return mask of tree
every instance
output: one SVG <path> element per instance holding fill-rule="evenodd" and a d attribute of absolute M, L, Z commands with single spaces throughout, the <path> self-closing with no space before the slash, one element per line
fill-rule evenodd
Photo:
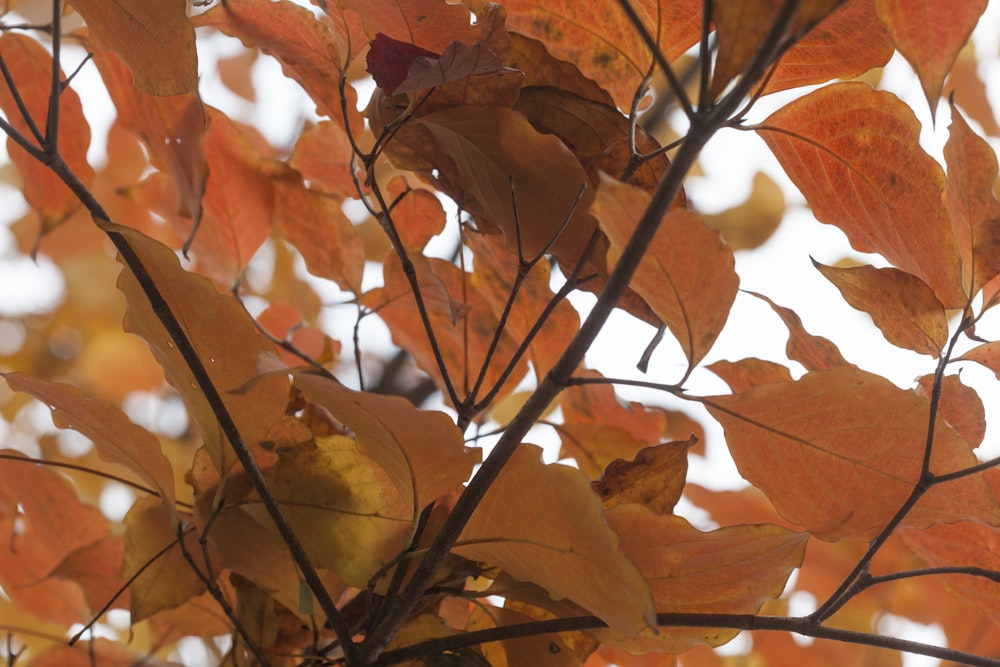
<path fill-rule="evenodd" d="M 21 250 L 51 257 L 65 280 L 64 299 L 49 310 L 4 318 L 6 394 L 1 409 L 15 445 L 0 456 L 0 515 L 7 544 L 0 552 L 0 616 L 9 664 L 126 664 L 167 659 L 182 638 L 232 637 L 218 663 L 280 665 L 719 665 L 731 662 L 709 649 L 751 631 L 751 658 L 767 664 L 900 664 L 904 652 L 975 665 L 999 665 L 1000 483 L 994 460 L 976 458 L 987 429 L 983 401 L 959 371 L 975 363 L 1000 375 L 1000 343 L 985 338 L 984 319 L 1000 299 L 1000 212 L 995 151 L 972 126 L 1000 135 L 964 47 L 986 1 L 770 0 L 447 3 L 442 0 L 222 0 L 215 2 L 20 2 L 19 12 L 51 11 L 38 23 L 5 22 L 0 40 L 0 120 L 30 213 L 12 227 Z M 766 241 L 777 221 L 701 215 L 683 193 L 685 181 L 703 147 L 725 128 L 757 133 L 821 221 L 839 227 L 857 250 L 882 255 L 886 265 L 815 266 L 893 344 L 933 360 L 936 369 L 904 389 L 852 363 L 766 294 L 741 294 L 733 255 Z M 249 63 L 270 58 L 309 95 L 317 114 L 285 148 L 201 99 L 196 42 L 220 33 L 240 39 L 246 50 L 217 66 L 223 83 L 252 100 Z M 585 355 L 614 308 L 642 322 L 651 339 L 639 366 L 683 367 L 667 383 L 609 377 L 583 365 Z M 706 360 L 737 299 L 763 299 L 788 328 L 787 359 Z M 896 49 L 913 65 L 932 113 L 946 106 L 952 118 L 942 166 L 920 148 L 917 116 L 896 95 L 856 80 L 885 64 Z M 704 451 L 681 403 L 705 407 L 750 488 L 717 493 L 686 482 L 688 458 Z M 104 160 L 87 161 L 92 141 L 78 74 L 96 70 L 115 108 Z M 878 632 L 887 614 L 941 626 L 947 646 L 898 639 Z M 537 424 L 553 430 L 576 467 L 545 463 L 524 436 Z M 64 436 L 30 424 L 44 404 L 57 425 L 93 442 L 83 455 L 67 455 Z M 721 528 L 701 531 L 673 512 L 682 495 L 708 512 Z M 96 509 L 102 492 L 126 486 L 134 493 L 123 516 Z M 186 417 L 139 424 L 136 395 Z M 689 381 L 709 372 L 724 380 L 730 393 L 697 396 Z M 399 352 L 389 359 L 365 339 L 380 320 Z M 621 402 L 615 389 L 628 383 L 655 391 L 648 404 Z M 765 118 L 756 113 L 761 97 L 794 90 L 789 103 Z M 353 341 L 333 339 L 323 311 L 353 324 Z M 793 616 L 788 601 L 798 591 L 816 597 L 815 612 Z M 364 113 L 357 110 L 358 88 L 370 72 L 377 87 Z M 566 298 L 581 290 L 597 299 L 581 313 Z M 338 303 L 321 302 L 318 282 L 339 287 Z M 451 254 L 427 250 L 433 237 L 454 242 Z M 365 262 L 380 264 L 380 281 L 365 277 Z M 434 392 L 446 409 L 421 409 Z M 684 129 L 672 139 L 671 109 Z M 817 640 L 801 647 L 791 632 Z"/>

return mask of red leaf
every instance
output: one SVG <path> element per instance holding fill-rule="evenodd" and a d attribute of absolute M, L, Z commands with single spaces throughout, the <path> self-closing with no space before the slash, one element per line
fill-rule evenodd
<path fill-rule="evenodd" d="M 440 55 L 413 44 L 393 39 L 379 32 L 372 42 L 366 58 L 367 70 L 373 77 L 377 85 L 391 95 L 395 93 L 397 88 L 406 80 L 412 64 L 417 57 L 424 57 L 430 59 L 438 59 Z"/>

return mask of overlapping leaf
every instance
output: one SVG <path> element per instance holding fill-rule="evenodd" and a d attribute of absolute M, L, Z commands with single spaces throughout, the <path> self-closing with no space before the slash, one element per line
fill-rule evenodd
<path fill-rule="evenodd" d="M 850 365 L 842 356 L 835 344 L 827 338 L 811 334 L 803 326 L 800 318 L 793 310 L 778 305 L 766 296 L 752 292 L 746 292 L 768 303 L 779 316 L 788 329 L 789 337 L 786 347 L 786 353 L 790 360 L 799 362 L 809 370 L 823 370 L 831 368 Z"/>
<path fill-rule="evenodd" d="M 471 24 L 469 12 L 465 6 L 436 0 L 341 0 L 340 5 L 345 9 L 358 13 L 370 37 L 380 33 L 398 41 L 410 43 L 436 53 L 443 53 L 448 45 L 456 41 L 471 45 L 478 33 L 477 27 Z"/>
<path fill-rule="evenodd" d="M 904 55 L 917 72 L 932 112 L 936 109 L 946 75 L 954 63 L 959 52 L 970 36 L 980 16 L 987 6 L 986 0 L 968 0 L 958 4 L 944 0 L 920 0 L 916 2 L 899 0 L 876 0 L 875 8 L 879 18 L 888 28 L 896 48 Z"/>
<path fill-rule="evenodd" d="M 711 347 L 727 319 L 738 288 L 739 281 L 734 269 L 734 258 L 717 233 L 707 228 L 699 216 L 691 210 L 676 209 L 666 215 L 637 270 L 631 284 L 632 289 L 644 299 L 677 339 L 692 366 L 701 360 Z M 609 267 L 614 265 L 649 203 L 651 197 L 644 191 L 612 179 L 603 178 L 599 188 L 593 211 L 611 244 L 608 255 Z"/>
<path fill-rule="evenodd" d="M 601 478 L 592 485 L 603 501 L 605 510 L 626 503 L 642 504 L 656 514 L 670 513 L 680 497 L 686 481 L 688 452 L 697 441 L 692 435 L 687 442 L 669 442 L 640 450 L 632 461 L 617 460 L 608 465 Z"/>
<path fill-rule="evenodd" d="M 136 89 L 146 93 L 165 96 L 196 92 L 198 85 L 198 67 L 194 29 L 187 16 L 187 2 L 183 0 L 159 0 L 153 3 L 142 0 L 117 0 L 110 2 L 99 0 L 71 0 L 70 4 L 86 19 L 89 36 L 97 47 L 113 51 L 129 66 Z"/>
<path fill-rule="evenodd" d="M 288 379 L 272 374 L 247 385 L 256 373 L 259 354 L 274 353 L 274 345 L 255 330 L 253 321 L 239 302 L 218 292 L 206 279 L 183 270 L 173 251 L 136 231 L 106 223 L 110 232 L 125 238 L 148 274 L 156 276 L 156 288 L 165 303 L 182 327 L 246 443 L 258 443 L 284 412 L 288 389 Z M 168 379 L 186 401 L 218 470 L 225 472 L 235 459 L 210 405 L 168 331 L 161 324 L 145 290 L 149 289 L 148 277 L 136 276 L 127 267 L 118 280 L 129 304 L 125 322 L 126 329 L 143 337 L 150 346 L 166 372 Z"/>
<path fill-rule="evenodd" d="M 53 420 L 65 428 L 71 428 L 91 439 L 103 459 L 126 466 L 157 491 L 167 507 L 172 507 L 175 497 L 173 472 L 169 460 L 163 455 L 157 438 L 147 430 L 133 423 L 118 408 L 97 399 L 87 397 L 71 385 L 51 383 L 23 374 L 3 374 L 12 389 L 29 393 L 53 409 Z"/>
<path fill-rule="evenodd" d="M 8 85 L 0 85 L 0 107 L 9 123 L 31 143 L 38 147 L 40 140 L 32 131 L 33 126 L 44 138 L 51 83 L 52 58 L 43 46 L 27 36 L 5 33 L 0 40 L 0 55 L 16 87 L 19 98 L 31 120 L 25 119 Z M 61 223 L 80 205 L 77 198 L 48 167 L 29 155 L 8 137 L 7 145 L 12 161 L 20 170 L 24 183 L 21 189 L 27 203 L 39 213 L 43 234 Z M 79 97 L 72 88 L 67 87 L 59 95 L 59 114 L 60 126 L 58 145 L 59 154 L 82 182 L 87 185 L 93 177 L 93 169 L 86 160 L 91 137 L 89 125 L 84 117 Z"/>
<path fill-rule="evenodd" d="M 537 0 L 509 0 L 503 3 L 508 13 L 508 28 L 543 42 L 548 50 L 559 59 L 576 64 L 586 76 L 597 82 L 610 93 L 616 105 L 622 109 L 629 109 L 636 89 L 648 72 L 652 58 L 641 39 L 636 38 L 635 29 L 619 6 L 613 3 L 595 5 L 563 0 L 541 2 Z M 643 0 L 631 4 L 669 62 L 674 61 L 700 38 L 702 2 L 695 0 Z M 485 6 L 483 2 L 476 2 L 473 7 Z"/>
<path fill-rule="evenodd" d="M 929 402 L 915 393 L 902 390 L 882 378 L 850 367 L 808 373 L 800 381 L 760 385 L 730 396 L 708 398 L 707 408 L 724 427 L 729 448 L 742 475 L 765 493 L 783 516 L 825 540 L 848 538 L 871 539 L 886 525 L 910 494 L 918 480 L 927 437 Z M 976 517 L 994 524 L 1000 521 L 1000 508 L 982 474 L 969 476 L 930 490 L 904 519 L 904 524 L 919 527 Z M 931 471 L 939 474 L 963 469 L 977 462 L 968 445 L 956 432 L 939 420 L 934 430 Z"/>
<path fill-rule="evenodd" d="M 966 441 L 973 448 L 979 447 L 985 435 L 986 427 L 986 416 L 983 401 L 975 390 L 962 382 L 959 375 L 945 375 L 941 381 L 941 391 L 938 406 L 939 413 Z M 933 393 L 934 374 L 930 374 L 919 378 L 917 392 L 929 399 Z"/>
<path fill-rule="evenodd" d="M 916 276 L 929 285 L 946 308 L 962 307 L 966 300 L 962 290 L 960 257 L 941 198 L 945 184 L 943 171 L 918 145 L 919 124 L 912 111 L 894 95 L 875 91 L 863 83 L 832 84 L 800 98 L 772 114 L 758 130 L 811 207 L 818 220 L 841 227 L 857 250 L 880 253 L 898 268 Z"/>
<path fill-rule="evenodd" d="M 619 551 L 617 536 L 601 520 L 600 500 L 590 489 L 589 481 L 579 471 L 560 465 L 543 465 L 539 447 L 522 444 L 501 472 L 467 523 L 454 550 L 458 555 L 495 565 L 517 579 L 541 584 L 555 599 L 566 598 L 595 614 L 617 631 L 631 635 L 653 624 L 653 603 L 647 584 L 636 568 Z"/>
<path fill-rule="evenodd" d="M 915 276 L 891 267 L 879 269 L 869 266 L 842 268 L 822 265 L 814 261 L 814 266 L 837 287 L 846 301 L 852 306 L 869 314 L 873 321 L 889 342 L 901 347 L 937 358 L 948 340 L 948 322 L 944 308 L 927 285 Z"/>
<path fill-rule="evenodd" d="M 637 566 L 650 585 L 655 599 L 657 612 L 692 613 L 757 613 L 766 601 L 779 597 L 789 576 L 802 563 L 808 535 L 774 525 L 745 525 L 729 527 L 706 533 L 697 530 L 682 518 L 668 515 L 657 516 L 638 504 L 624 504 L 605 511 L 605 519 L 621 538 L 622 552 Z M 701 643 L 719 645 L 731 640 L 739 631 L 708 628 L 661 628 L 658 635 L 613 641 L 633 652 L 660 650 L 679 652 Z"/>

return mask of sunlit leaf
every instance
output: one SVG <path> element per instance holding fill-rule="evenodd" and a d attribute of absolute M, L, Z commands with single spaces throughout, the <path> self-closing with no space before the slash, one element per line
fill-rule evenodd
<path fill-rule="evenodd" d="M 454 550 L 462 556 L 490 563 L 501 568 L 519 580 L 535 582 L 547 589 L 554 598 L 567 598 L 589 610 L 620 632 L 630 635 L 652 624 L 652 603 L 646 583 L 632 564 L 620 553 L 616 536 L 600 519 L 600 500 L 590 489 L 588 480 L 579 471 L 560 465 L 544 465 L 541 460 L 541 450 L 535 446 L 522 444 L 487 492 L 464 529 Z M 538 513 L 538 507 L 547 507 L 546 513 Z"/>
<path fill-rule="evenodd" d="M 18 95 L 31 119 L 30 124 L 22 115 L 8 85 L 0 85 L 0 107 L 9 123 L 31 143 L 37 146 L 40 140 L 31 132 L 31 123 L 44 137 L 51 84 L 52 58 L 41 44 L 27 36 L 5 32 L 0 41 L 0 55 L 16 86 Z M 77 198 L 47 166 L 29 155 L 8 138 L 7 145 L 11 160 L 20 170 L 23 180 L 22 193 L 29 206 L 37 210 L 42 223 L 41 233 L 45 233 L 66 220 L 79 205 Z M 84 117 L 79 97 L 71 87 L 62 90 L 59 99 L 59 127 L 58 152 L 83 184 L 88 184 L 93 176 L 93 170 L 86 159 L 91 137 L 89 125 Z"/>
<path fill-rule="evenodd" d="M 813 264 L 840 292 L 846 301 L 853 307 L 867 313 L 889 342 L 903 348 L 937 357 L 947 342 L 948 334 L 948 322 L 944 308 L 927 285 L 915 276 L 891 267 L 881 269 L 869 266 L 842 268 L 822 265 L 814 260 Z"/>
<path fill-rule="evenodd" d="M 757 613 L 765 601 L 780 596 L 790 573 L 801 564 L 809 535 L 773 525 L 741 525 L 703 533 L 678 516 L 657 516 L 639 504 L 623 504 L 605 511 L 605 518 L 622 540 L 621 550 L 640 570 L 651 586 L 658 612 L 733 613 Z M 613 642 L 633 651 L 664 650 L 678 652 L 703 642 L 713 645 L 723 644 L 736 635 L 739 631 L 708 628 L 661 628 L 657 636 L 645 636 Z"/>
<path fill-rule="evenodd" d="M 148 274 L 156 276 L 157 290 L 180 324 L 246 443 L 258 443 L 284 412 L 288 389 L 288 379 L 273 374 L 247 385 L 256 373 L 260 353 L 275 353 L 273 344 L 256 331 L 252 320 L 239 302 L 218 292 L 206 279 L 182 269 L 173 251 L 135 231 L 107 223 L 112 233 L 126 240 Z M 170 382 L 186 401 L 219 470 L 226 471 L 235 459 L 211 406 L 171 336 L 160 322 L 146 293 L 148 278 L 134 275 L 127 267 L 119 277 L 119 286 L 128 301 L 125 328 L 145 339 L 162 365 Z"/>
<path fill-rule="evenodd" d="M 782 56 L 763 89 L 768 93 L 813 84 L 822 83 L 834 78 L 849 79 L 860 75 L 873 68 L 884 66 L 893 53 L 893 46 L 888 33 L 876 17 L 873 3 L 868 0 L 846 0 L 824 20 L 814 27 Z"/>
<path fill-rule="evenodd" d="M 198 63 L 195 45 L 195 32 L 187 16 L 187 2 L 183 0 L 160 0 L 154 3 L 143 0 L 117 0 L 110 2 L 99 0 L 70 0 L 70 4 L 86 19 L 89 36 L 97 47 L 113 51 L 129 66 L 137 90 L 156 95 L 172 95 L 197 92 L 198 83 Z"/>
<path fill-rule="evenodd" d="M 170 462 L 162 453 L 159 442 L 153 434 L 129 420 L 119 409 L 98 399 L 87 397 L 71 385 L 51 383 L 24 374 L 12 373 L 3 375 L 12 389 L 28 393 L 49 406 L 53 412 L 53 420 L 62 427 L 74 429 L 92 440 L 103 459 L 126 466 L 157 491 L 167 507 L 172 507 L 175 499 L 174 476 Z"/>
<path fill-rule="evenodd" d="M 718 97 L 732 80 L 743 72 L 758 51 L 776 19 L 783 5 L 782 0 L 712 0 L 712 19 L 715 24 L 718 43 L 718 52 L 710 92 L 713 98 Z M 799 4 L 787 33 L 794 35 L 821 21 L 839 5 L 838 0 L 808 0 Z"/>
<path fill-rule="evenodd" d="M 915 393 L 902 390 L 881 377 L 851 368 L 837 368 L 809 373 L 799 381 L 761 385 L 731 396 L 719 396 L 708 399 L 707 408 L 724 427 L 729 448 L 742 475 L 765 493 L 784 517 L 826 540 L 846 538 L 872 539 L 901 507 L 919 479 L 929 420 L 929 402 Z M 976 516 L 995 524 L 1000 518 L 1000 507 L 981 474 L 971 475 L 930 490 L 903 520 L 903 525 L 922 527 Z M 939 474 L 960 470 L 977 462 L 968 444 L 954 431 L 938 419 L 934 432 L 931 471 Z"/>
<path fill-rule="evenodd" d="M 896 48 L 913 66 L 919 77 L 932 114 L 936 109 L 945 78 L 962 47 L 969 38 L 987 4 L 986 0 L 970 0 L 957 4 L 944 0 L 920 0 L 916 2 L 897 0 L 876 0 L 875 6 L 878 17 L 888 28 Z"/>
<path fill-rule="evenodd" d="M 796 186 L 801 190 L 818 220 L 841 227 L 857 250 L 880 253 L 898 268 L 919 278 L 929 285 L 946 308 L 962 307 L 966 300 L 962 290 L 960 258 L 941 198 L 946 183 L 940 166 L 920 148 L 918 141 L 920 126 L 911 109 L 890 93 L 875 91 L 863 83 L 840 83 L 817 90 L 777 110 L 757 129 Z"/>
<path fill-rule="evenodd" d="M 679 342 L 691 365 L 695 365 L 708 352 L 727 319 L 738 288 L 739 280 L 735 272 L 732 251 L 726 247 L 717 233 L 708 229 L 697 214 L 690 210 L 674 209 L 664 218 L 631 283 L 632 289 L 643 298 L 664 322 Z M 609 178 L 603 178 L 592 210 L 612 243 L 607 256 L 612 267 L 634 231 L 636 225 L 649 203 L 650 197 L 646 192 Z"/>

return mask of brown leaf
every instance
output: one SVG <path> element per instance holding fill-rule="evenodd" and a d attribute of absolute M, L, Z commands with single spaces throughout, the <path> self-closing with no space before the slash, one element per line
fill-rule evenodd
<path fill-rule="evenodd" d="M 393 94 L 400 94 L 421 91 L 474 76 L 481 76 L 500 73 L 504 69 L 500 58 L 481 44 L 476 44 L 470 47 L 456 41 L 448 45 L 440 56 L 419 56 L 413 60 L 404 79 L 394 91 L 387 91 Z"/>
<path fill-rule="evenodd" d="M 845 0 L 837 9 L 800 39 L 782 56 L 764 88 L 764 93 L 769 93 L 824 82 L 834 78 L 849 79 L 856 77 L 876 67 L 885 66 L 893 52 L 893 45 L 888 33 L 876 17 L 874 4 L 869 0 Z"/>
<path fill-rule="evenodd" d="M 709 230 L 695 211 L 676 209 L 666 215 L 633 278 L 631 288 L 648 303 L 677 339 L 692 366 L 698 363 L 711 348 L 727 319 L 738 288 L 732 251 L 726 247 L 717 233 Z M 649 193 L 609 178 L 603 177 L 592 211 L 609 239 L 608 264 L 613 267 L 650 201 Z"/>
<path fill-rule="evenodd" d="M 83 16 L 87 24 L 89 35 L 97 47 L 115 52 L 128 66 L 131 71 L 135 87 L 145 93 L 164 96 L 196 92 L 198 87 L 198 66 L 194 29 L 187 16 L 187 3 L 183 0 L 161 0 L 155 3 L 142 0 L 116 0 L 109 2 L 98 0 L 70 0 L 70 4 Z"/>
<path fill-rule="evenodd" d="M 259 443 L 284 412 L 289 387 L 287 379 L 273 374 L 247 384 L 256 374 L 260 353 L 275 353 L 273 344 L 256 331 L 252 320 L 241 304 L 230 296 L 220 294 L 205 278 L 182 270 L 175 252 L 136 231 L 105 222 L 108 232 L 123 237 L 149 274 L 155 276 L 158 291 L 182 327 L 246 443 Z M 144 290 L 145 285 L 126 268 L 119 277 L 119 289 L 125 294 L 128 304 L 124 328 L 145 339 L 164 368 L 168 379 L 185 400 L 219 471 L 226 472 L 235 460 L 212 409 L 174 342 L 159 320 Z"/>
<path fill-rule="evenodd" d="M 51 82 L 52 59 L 47 50 L 37 41 L 26 36 L 5 32 L 0 41 L 0 53 L 15 85 L 19 96 L 36 128 L 44 135 Z M 20 170 L 23 180 L 22 192 L 27 203 L 38 212 L 42 223 L 41 234 L 46 233 L 66 220 L 79 206 L 79 201 L 64 183 L 42 162 L 28 154 L 8 138 L 7 145 L 11 160 Z M 94 173 L 86 158 L 91 138 L 90 128 L 84 116 L 78 94 L 69 86 L 61 92 L 59 99 L 59 135 L 58 152 L 80 180 L 86 185 L 91 182 Z M 0 87 L 0 107 L 12 126 L 33 144 L 38 145 L 38 141 L 23 117 L 8 84 Z"/>
<path fill-rule="evenodd" d="M 623 504 L 605 511 L 605 519 L 621 538 L 622 552 L 636 564 L 652 588 L 658 613 L 757 613 L 765 602 L 781 595 L 789 576 L 802 563 L 808 535 L 773 525 L 743 525 L 720 529 L 707 533 L 699 531 L 682 518 L 668 515 L 657 516 L 638 504 Z M 645 636 L 610 642 L 634 652 L 657 650 L 679 652 L 703 642 L 716 646 L 729 641 L 739 631 L 708 628 L 660 628 L 657 636 Z"/>
<path fill-rule="evenodd" d="M 171 464 L 163 454 L 158 439 L 150 432 L 134 423 L 119 409 L 101 400 L 87 397 L 71 385 L 51 383 L 23 374 L 2 374 L 12 389 L 28 393 L 46 404 L 53 412 L 53 421 L 64 428 L 72 428 L 91 440 L 103 460 L 124 465 L 157 491 L 165 506 L 172 509 L 175 499 L 174 476 Z"/>
<path fill-rule="evenodd" d="M 876 0 L 875 6 L 878 17 L 888 28 L 896 48 L 913 66 L 920 80 L 932 114 L 936 109 L 945 78 L 963 46 L 969 38 L 987 4 L 987 0 L 970 0 L 957 4 L 944 0 Z"/>
<path fill-rule="evenodd" d="M 827 86 L 796 100 L 771 115 L 757 130 L 810 205 L 817 219 L 840 227 L 859 251 L 880 253 L 899 269 L 916 276 L 929 285 L 946 308 L 963 307 L 967 299 L 962 290 L 960 258 L 941 197 L 946 182 L 940 166 L 918 146 L 920 126 L 912 111 L 894 95 L 873 90 L 863 83 L 843 83 Z"/>
<path fill-rule="evenodd" d="M 948 171 L 948 181 L 944 199 L 961 257 L 964 271 L 964 284 L 973 296 L 1000 273 L 1000 205 L 993 191 L 998 172 L 997 157 L 991 145 L 972 131 L 956 106 L 951 103 L 952 121 L 949 139 L 945 146 L 944 153 Z"/>
<path fill-rule="evenodd" d="M 609 465 L 600 479 L 592 483 L 592 487 L 602 499 L 605 510 L 624 503 L 635 503 L 643 505 L 658 515 L 670 513 L 680 498 L 686 481 L 688 451 L 697 442 L 693 435 L 688 441 L 665 443 L 640 450 L 632 461 L 616 460 Z"/>
<path fill-rule="evenodd" d="M 567 598 L 601 618 L 617 631 L 631 635 L 655 623 L 647 584 L 619 549 L 617 537 L 600 518 L 600 500 L 590 489 L 588 480 L 577 470 L 561 465 L 543 465 L 539 447 L 522 444 L 501 472 L 480 503 L 462 532 L 454 552 L 464 557 L 496 565 L 518 580 L 534 582 L 544 587 L 556 599 Z"/>
<path fill-rule="evenodd" d="M 927 285 L 917 277 L 891 267 L 879 269 L 869 266 L 842 268 L 823 265 L 813 260 L 813 265 L 836 287 L 851 306 L 868 314 L 887 340 L 895 345 L 937 358 L 948 339 L 948 322 L 944 308 Z"/>
<path fill-rule="evenodd" d="M 926 399 L 900 389 L 883 378 L 850 367 L 808 373 L 800 381 L 760 385 L 734 395 L 708 398 L 707 408 L 724 427 L 729 448 L 742 475 L 766 494 L 784 517 L 826 541 L 846 538 L 871 539 L 888 523 L 918 482 L 927 434 L 929 404 Z M 992 524 L 1000 521 L 1000 507 L 981 473 L 957 480 L 944 487 L 933 487 L 904 519 L 902 524 L 920 527 L 977 516 Z M 977 460 L 962 438 L 939 420 L 935 428 L 930 470 L 941 475 L 975 465 Z"/>

